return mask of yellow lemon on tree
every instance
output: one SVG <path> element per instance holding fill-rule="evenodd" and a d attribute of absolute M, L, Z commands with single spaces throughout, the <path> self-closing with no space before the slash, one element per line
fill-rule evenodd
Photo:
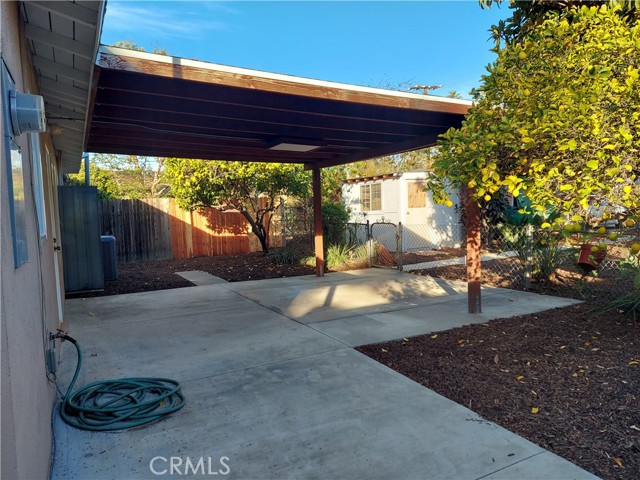
<path fill-rule="evenodd" d="M 491 195 L 487 194 L 484 196 L 484 200 L 488 202 L 489 201 L 491 200 Z"/>
<path fill-rule="evenodd" d="M 599 247 L 597 245 L 593 245 L 591 248 L 591 250 L 594 254 L 595 253 L 599 251 Z"/>
<path fill-rule="evenodd" d="M 447 200 L 445 203 L 445 204 L 447 207 L 451 207 L 453 206 L 453 202 L 451 200 Z"/>
<path fill-rule="evenodd" d="M 578 233 L 576 232 L 580 232 L 582 229 L 581 225 L 578 223 L 574 223 L 572 227 L 572 231 Z"/>
<path fill-rule="evenodd" d="M 521 60 L 523 60 L 527 58 L 527 53 L 523 51 L 522 51 L 518 54 L 518 58 Z"/>
<path fill-rule="evenodd" d="M 634 255 L 638 254 L 640 251 L 640 244 L 638 243 L 633 243 L 631 247 L 631 253 Z"/>
<path fill-rule="evenodd" d="M 635 220 L 628 218 L 624 223 L 625 226 L 629 228 L 633 227 L 635 224 Z"/>
<path fill-rule="evenodd" d="M 618 233 L 614 232 L 613 232 L 608 236 L 609 240 L 614 241 L 618 238 Z"/>
<path fill-rule="evenodd" d="M 597 231 L 598 234 L 605 234 L 606 232 L 606 227 L 602 226 L 603 227 L 600 227 Z"/>

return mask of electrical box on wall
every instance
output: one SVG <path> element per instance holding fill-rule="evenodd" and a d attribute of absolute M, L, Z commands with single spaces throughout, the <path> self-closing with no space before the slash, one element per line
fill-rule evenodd
<path fill-rule="evenodd" d="M 46 121 L 43 97 L 39 95 L 25 94 L 13 89 L 10 92 L 10 110 L 11 122 L 14 135 L 18 135 L 28 132 L 42 132 L 46 131 Z"/>

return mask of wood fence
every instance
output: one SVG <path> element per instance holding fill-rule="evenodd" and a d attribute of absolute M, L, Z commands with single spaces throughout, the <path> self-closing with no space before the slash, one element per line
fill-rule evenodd
<path fill-rule="evenodd" d="M 174 199 L 164 198 L 139 200 L 100 200 L 100 208 L 102 235 L 113 235 L 116 239 L 116 252 L 118 264 L 148 260 L 174 259 L 246 253 L 261 251 L 260 243 L 257 238 L 251 231 L 246 219 L 238 211 L 224 211 L 214 208 L 190 212 L 179 207 Z M 269 243 L 270 247 L 282 246 L 283 239 L 280 216 L 274 216 L 270 230 Z"/>

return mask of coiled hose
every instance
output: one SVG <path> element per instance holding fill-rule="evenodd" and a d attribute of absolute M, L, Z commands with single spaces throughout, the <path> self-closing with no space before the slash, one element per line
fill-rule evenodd
<path fill-rule="evenodd" d="M 83 357 L 81 347 L 75 339 L 63 333 L 56 336 L 69 341 L 75 346 L 77 353 L 77 364 L 75 373 L 65 395 L 60 408 L 60 415 L 66 423 L 79 429 L 95 431 L 111 431 L 132 428 L 158 420 L 181 409 L 185 403 L 179 383 L 171 379 L 159 378 L 127 378 L 94 382 L 80 388 L 74 392 L 73 390 L 81 369 Z"/>

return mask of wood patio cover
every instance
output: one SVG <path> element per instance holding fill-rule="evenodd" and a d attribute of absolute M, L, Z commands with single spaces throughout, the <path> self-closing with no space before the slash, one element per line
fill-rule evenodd
<path fill-rule="evenodd" d="M 458 127 L 470 105 L 468 101 L 327 82 L 220 65 L 105 46 L 99 49 L 94 73 L 85 151 L 93 152 L 204 159 L 303 163 L 309 168 L 333 166 L 433 146 L 438 136 L 450 127 Z M 295 151 L 312 147 L 311 151 Z"/>
<path fill-rule="evenodd" d="M 99 50 L 94 67 L 84 149 L 89 152 L 217 160 L 289 163 L 298 163 L 313 171 L 314 211 L 321 212 L 320 173 L 323 168 L 434 146 L 438 136 L 452 127 L 459 127 L 472 102 L 468 101 L 350 85 L 245 69 L 156 54 L 102 46 Z M 323 276 L 324 266 L 321 215 L 315 215 L 316 275 Z"/>

